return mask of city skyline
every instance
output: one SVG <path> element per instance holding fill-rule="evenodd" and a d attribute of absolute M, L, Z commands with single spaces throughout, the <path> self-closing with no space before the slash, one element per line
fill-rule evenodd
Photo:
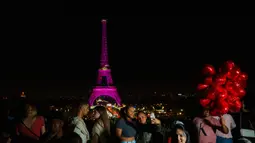
<path fill-rule="evenodd" d="M 112 71 L 114 83 L 121 93 L 126 92 L 143 92 L 162 91 L 166 90 L 171 91 L 175 91 L 194 92 L 196 86 L 200 81 L 202 75 L 201 70 L 205 64 L 211 64 L 217 67 L 227 60 L 234 60 L 241 68 L 241 69 L 249 74 L 248 87 L 252 84 L 253 78 L 251 66 L 251 62 L 249 59 L 249 47 L 253 45 L 251 38 L 247 35 L 255 29 L 248 26 L 250 20 L 243 20 L 245 27 L 239 23 L 230 23 L 239 19 L 237 18 L 221 18 L 181 17 L 170 17 L 170 23 L 168 17 L 107 17 L 109 24 L 108 42 L 109 52 L 109 60 Z M 54 31 L 52 27 L 43 32 L 33 33 L 38 36 L 27 36 L 33 40 L 26 40 L 19 38 L 21 45 L 27 45 L 28 41 L 32 42 L 17 55 L 5 54 L 9 58 L 2 57 L 6 61 L 3 66 L 1 87 L 3 92 L 30 91 L 41 92 L 44 90 L 52 95 L 57 91 L 84 94 L 88 95 L 90 91 L 96 83 L 97 71 L 100 65 L 100 61 L 101 32 L 100 21 L 102 17 L 67 17 L 64 31 Z M 38 44 L 40 45 L 34 51 L 28 50 Z M 28 32 L 32 32 L 33 28 L 28 26 Z"/>

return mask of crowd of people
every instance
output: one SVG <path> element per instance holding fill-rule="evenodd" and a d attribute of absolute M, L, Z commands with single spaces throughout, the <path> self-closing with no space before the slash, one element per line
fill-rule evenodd
<path fill-rule="evenodd" d="M 53 117 L 50 119 L 37 115 L 37 110 L 35 106 L 27 103 L 24 107 L 24 111 L 15 117 L 10 118 L 10 116 L 4 121 L 1 127 L 1 142 L 6 143 L 83 143 L 147 143 L 190 143 L 192 138 L 192 142 L 203 143 L 233 143 L 231 130 L 235 128 L 236 126 L 235 122 L 231 115 L 227 114 L 215 117 L 210 115 L 210 108 L 203 108 L 201 115 L 193 119 L 195 133 L 190 133 L 186 128 L 184 123 L 178 120 L 176 120 L 172 123 L 171 130 L 166 137 L 163 135 L 164 127 L 161 123 L 160 119 L 154 117 L 150 117 L 145 113 L 141 111 L 137 111 L 133 106 L 129 105 L 121 109 L 120 113 L 121 117 L 115 122 L 111 122 L 111 120 L 108 116 L 106 108 L 102 106 L 98 106 L 92 110 L 86 102 L 78 104 L 74 111 L 71 111 L 75 114 L 67 120 L 65 120 L 59 117 Z M 84 120 L 84 117 L 89 117 L 89 120 Z"/>

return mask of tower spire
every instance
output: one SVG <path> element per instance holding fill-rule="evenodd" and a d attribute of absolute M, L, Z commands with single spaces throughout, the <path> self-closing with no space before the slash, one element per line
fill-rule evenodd
<path fill-rule="evenodd" d="M 108 61 L 108 53 L 107 48 L 108 50 L 107 45 L 107 29 L 106 25 L 107 21 L 106 19 L 102 19 L 101 21 L 102 25 L 102 40 L 101 59 L 100 64 L 101 68 L 109 66 Z"/>

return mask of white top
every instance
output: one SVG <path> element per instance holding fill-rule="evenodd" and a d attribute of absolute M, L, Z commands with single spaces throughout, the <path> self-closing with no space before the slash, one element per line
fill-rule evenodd
<path fill-rule="evenodd" d="M 236 126 L 235 122 L 231 115 L 229 114 L 224 114 L 223 117 L 225 120 L 227 128 L 228 126 L 229 132 L 228 134 L 225 134 L 218 130 L 216 131 L 216 135 L 220 137 L 227 138 L 232 138 L 232 135 L 231 130 L 235 128 Z M 219 117 L 217 116 L 213 117 L 219 120 Z"/>
<path fill-rule="evenodd" d="M 86 126 L 85 122 L 83 121 L 84 120 L 78 117 L 75 117 L 72 122 L 73 125 L 75 125 L 74 132 L 78 134 L 81 138 L 82 139 L 82 143 L 87 143 L 88 140 L 90 140 L 89 135 L 89 133 Z"/>

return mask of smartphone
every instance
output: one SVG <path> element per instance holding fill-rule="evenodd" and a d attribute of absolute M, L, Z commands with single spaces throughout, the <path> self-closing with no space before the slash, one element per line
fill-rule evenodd
<path fill-rule="evenodd" d="M 151 119 L 155 119 L 155 114 L 153 113 L 151 113 L 150 116 Z"/>

